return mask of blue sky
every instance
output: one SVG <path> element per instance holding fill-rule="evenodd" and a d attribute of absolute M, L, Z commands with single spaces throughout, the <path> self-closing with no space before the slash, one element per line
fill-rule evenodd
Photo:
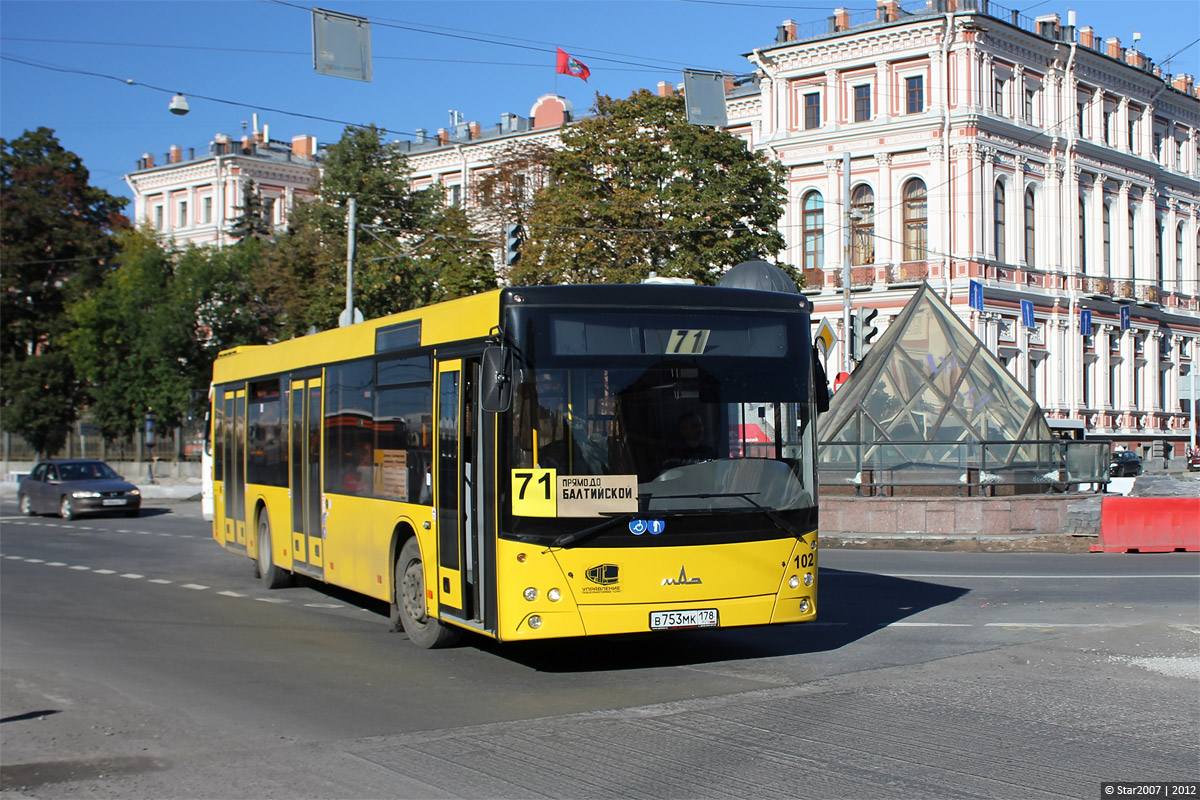
<path fill-rule="evenodd" d="M 839 5 L 855 10 L 875 8 L 871 1 L 793 4 L 768 0 L 601 0 L 357 2 L 322 1 L 319 7 L 371 20 L 374 81 L 366 83 L 315 74 L 312 63 L 311 7 L 298 0 L 75 2 L 0 0 L 0 135 L 9 140 L 41 125 L 55 129 L 63 146 L 81 155 L 96 185 L 122 197 L 130 194 L 122 178 L 147 151 L 160 161 L 172 144 L 203 153 L 216 132 L 239 137 L 256 109 L 275 140 L 313 133 L 324 144 L 339 139 L 346 123 L 374 123 L 408 139 L 417 128 L 449 127 L 452 110 L 489 128 L 507 111 L 526 116 L 538 96 L 556 91 L 571 100 L 579 114 L 590 107 L 596 92 L 624 98 L 637 88 L 654 89 L 659 81 L 680 82 L 683 67 L 745 73 L 751 70 L 741 54 L 773 43 L 776 26 L 789 17 L 801 24 L 823 20 Z M 1032 16 L 1076 10 L 1079 26 L 1092 25 L 1102 37 L 1118 36 L 1129 47 L 1135 29 L 1143 35 L 1139 47 L 1159 64 L 1176 53 L 1168 71 L 1200 75 L 1200 6 L 1195 0 L 1045 2 L 1008 0 L 1002 4 Z M 591 68 L 590 81 L 555 74 L 555 47 L 562 47 Z M 171 92 L 188 94 L 191 111 L 186 117 L 167 113 Z"/>

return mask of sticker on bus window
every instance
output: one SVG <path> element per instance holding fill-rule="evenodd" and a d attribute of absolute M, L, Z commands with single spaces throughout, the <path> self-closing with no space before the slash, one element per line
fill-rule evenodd
<path fill-rule="evenodd" d="M 673 329 L 666 348 L 666 354 L 703 354 L 705 350 L 711 331 L 699 329 Z"/>
<path fill-rule="evenodd" d="M 512 504 L 512 513 L 517 516 L 538 517 L 556 517 L 557 477 L 557 470 L 533 468 L 523 469 L 512 469 L 512 486 L 511 490 Z"/>

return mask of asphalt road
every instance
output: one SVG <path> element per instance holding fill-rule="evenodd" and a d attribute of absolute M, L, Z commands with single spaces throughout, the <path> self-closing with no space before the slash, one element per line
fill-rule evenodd
<path fill-rule="evenodd" d="M 7 797 L 390 797 L 1098 798 L 1102 780 L 1200 780 L 1200 555 L 996 554 L 831 549 L 823 552 L 818 624 L 514 645 L 475 640 L 454 650 L 422 651 L 388 629 L 386 609 L 353 595 L 306 585 L 269 593 L 254 579 L 252 564 L 214 544 L 194 502 L 148 507 L 142 518 L 24 519 L 7 502 L 0 505 L 0 786 Z"/>

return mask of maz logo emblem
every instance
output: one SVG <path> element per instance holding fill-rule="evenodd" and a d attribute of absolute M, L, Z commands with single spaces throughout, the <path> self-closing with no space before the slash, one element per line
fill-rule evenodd
<path fill-rule="evenodd" d="M 665 586 L 670 585 L 701 584 L 702 580 L 699 578 L 693 578 L 689 579 L 686 574 L 686 569 L 682 565 L 678 579 L 670 578 L 663 579 L 661 585 Z"/>

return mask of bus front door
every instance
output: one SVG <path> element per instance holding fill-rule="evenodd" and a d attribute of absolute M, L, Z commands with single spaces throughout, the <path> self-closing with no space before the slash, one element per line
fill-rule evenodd
<path fill-rule="evenodd" d="M 291 530 L 293 570 L 314 578 L 323 579 L 323 527 L 322 523 L 321 462 L 322 419 L 321 408 L 321 379 L 292 376 L 291 381 L 290 438 L 290 488 L 292 511 Z"/>
<path fill-rule="evenodd" d="M 224 391 L 224 419 L 223 434 L 221 445 L 224 449 L 224 459 L 225 469 L 223 491 L 224 499 L 224 538 L 226 547 L 244 551 L 246 544 L 245 498 L 245 429 L 246 393 L 244 389 Z"/>
<path fill-rule="evenodd" d="M 437 520 L 437 596 L 439 612 L 471 627 L 491 630 L 486 611 L 492 605 L 485 600 L 486 552 L 491 552 L 481 511 L 488 505 L 483 500 L 486 470 L 482 456 L 483 437 L 479 435 L 481 414 L 477 401 L 479 362 L 477 358 L 438 361 L 438 438 L 435 481 Z"/>

